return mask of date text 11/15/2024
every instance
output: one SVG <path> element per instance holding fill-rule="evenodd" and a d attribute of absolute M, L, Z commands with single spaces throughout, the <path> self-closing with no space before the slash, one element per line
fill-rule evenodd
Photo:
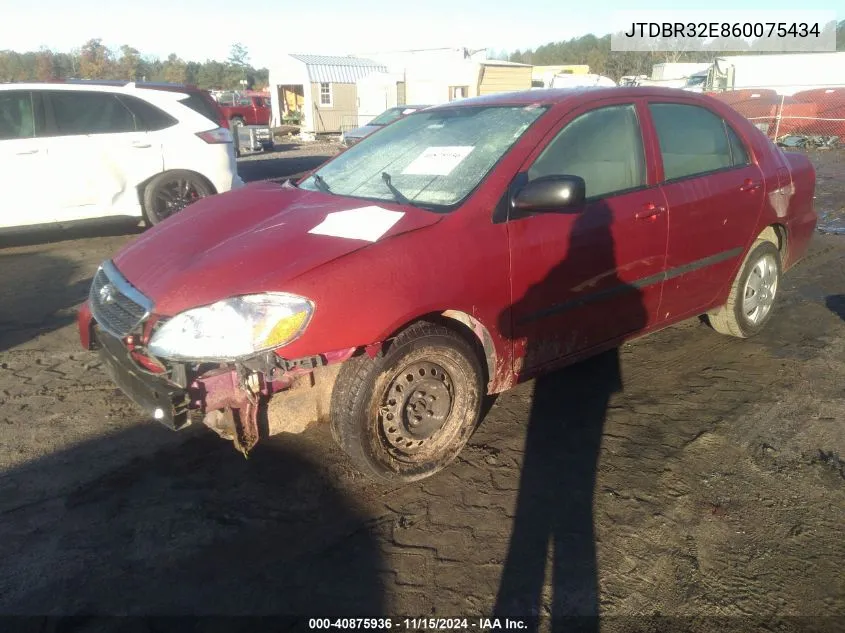
<path fill-rule="evenodd" d="M 393 629 L 411 631 L 441 630 L 462 631 L 520 630 L 528 628 L 528 623 L 522 619 L 500 618 L 342 618 L 338 619 L 322 618 L 311 618 L 309 622 L 309 629 L 316 630 L 344 629 L 351 630 L 359 629 L 364 630 L 389 630 Z"/>

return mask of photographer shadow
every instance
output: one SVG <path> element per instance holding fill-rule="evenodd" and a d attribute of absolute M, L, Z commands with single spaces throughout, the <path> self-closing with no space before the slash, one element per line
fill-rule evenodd
<path fill-rule="evenodd" d="M 535 381 L 527 428 L 514 523 L 495 606 L 496 617 L 533 618 L 552 619 L 553 630 L 597 631 L 599 627 L 599 592 L 593 507 L 595 487 L 603 430 L 611 397 L 623 389 L 618 347 L 598 353 L 613 342 L 609 340 L 595 348 L 595 356 L 552 372 L 554 360 Z M 578 303 L 564 302 L 546 311 L 559 314 L 561 310 L 583 308 L 585 300 L 595 304 L 583 313 L 609 319 L 609 325 L 623 313 L 626 328 L 632 332 L 646 328 L 647 316 L 640 290 L 619 279 L 611 226 L 613 219 L 610 209 L 601 203 L 589 205 L 573 222 L 565 258 L 544 278 L 500 316 L 500 327 L 515 341 L 525 338 L 525 359 L 549 357 L 557 342 L 570 334 L 540 327 L 521 331 L 514 319 L 550 299 L 551 295 L 566 296 L 574 281 L 583 279 L 586 270 L 604 270 L 598 290 L 594 289 Z M 526 337 L 516 335 L 534 331 Z M 551 578 L 545 578 L 549 567 Z"/>

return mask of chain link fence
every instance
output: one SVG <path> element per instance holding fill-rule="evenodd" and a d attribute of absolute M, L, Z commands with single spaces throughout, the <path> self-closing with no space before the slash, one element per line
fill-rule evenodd
<path fill-rule="evenodd" d="M 713 97 L 731 106 L 777 143 L 789 147 L 845 147 L 845 84 L 802 90 L 791 89 L 788 95 L 774 87 L 755 88 L 709 93 Z"/>

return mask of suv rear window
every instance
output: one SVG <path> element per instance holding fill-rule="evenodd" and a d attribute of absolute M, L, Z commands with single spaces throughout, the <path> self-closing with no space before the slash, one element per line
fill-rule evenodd
<path fill-rule="evenodd" d="M 200 93 L 190 93 L 187 98 L 179 100 L 182 104 L 211 120 L 215 125 L 219 125 L 220 115 L 213 105 L 207 101 Z"/>

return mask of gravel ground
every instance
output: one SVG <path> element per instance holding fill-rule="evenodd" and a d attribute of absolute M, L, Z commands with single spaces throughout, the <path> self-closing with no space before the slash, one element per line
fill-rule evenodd
<path fill-rule="evenodd" d="M 845 544 L 842 537 L 845 508 L 845 241 L 837 235 L 817 235 L 808 258 L 786 276 L 773 320 L 761 336 L 747 342 L 719 336 L 694 319 L 500 396 L 458 462 L 439 475 L 411 486 L 389 486 L 365 480 L 352 469 L 323 427 L 261 443 L 248 460 L 203 427 L 175 434 L 147 420 L 108 382 L 95 355 L 79 349 L 72 320 L 97 264 L 138 234 L 124 230 L 55 234 L 18 241 L 0 251 L 0 446 L 0 614 L 237 614 L 489 616 L 494 604 L 526 614 L 533 601 L 541 614 L 602 613 L 605 630 L 647 630 L 631 616 L 667 615 L 663 630 L 841 630 L 845 623 Z M 276 151 L 238 161 L 246 179 L 280 179 L 311 168 L 337 150 L 326 143 L 297 148 L 281 145 Z M 814 152 L 819 178 L 818 208 L 841 216 L 845 210 L 845 172 L 841 154 Z M 605 384 L 618 361 L 624 388 L 599 407 L 595 386 Z"/>

